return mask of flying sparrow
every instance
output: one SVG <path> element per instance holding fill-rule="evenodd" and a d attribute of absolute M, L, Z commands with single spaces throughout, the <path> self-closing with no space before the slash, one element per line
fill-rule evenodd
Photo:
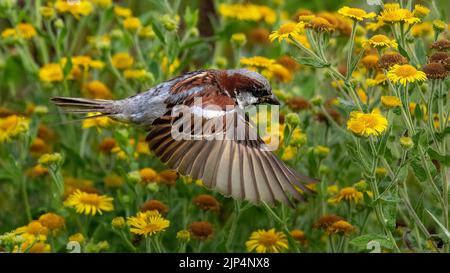
<path fill-rule="evenodd" d="M 292 205 L 287 193 L 301 201 L 305 197 L 299 193 L 296 186 L 306 193 L 312 193 L 303 183 L 314 183 L 316 180 L 301 174 L 290 168 L 273 153 L 264 148 L 265 142 L 258 136 L 254 125 L 245 113 L 241 111 L 246 107 L 265 103 L 279 105 L 278 101 L 272 92 L 269 82 L 261 75 L 253 71 L 242 69 L 234 70 L 203 70 L 187 73 L 164 82 L 145 92 L 120 100 L 107 100 L 61 97 L 55 97 L 51 99 L 57 106 L 63 108 L 65 112 L 82 114 L 99 111 L 99 116 L 106 116 L 119 121 L 136 125 L 150 131 L 146 139 L 150 148 L 163 162 L 183 175 L 188 175 L 195 179 L 202 179 L 205 186 L 214 189 L 227 196 L 256 203 L 262 201 L 273 205 L 276 201 Z M 202 127 L 209 129 L 209 137 L 199 137 L 192 126 L 183 122 L 200 119 Z M 190 114 L 183 113 L 178 116 L 173 114 L 180 106 L 191 110 Z M 176 137 L 174 133 L 181 133 L 181 137 Z M 185 137 L 186 133 L 192 137 Z"/>

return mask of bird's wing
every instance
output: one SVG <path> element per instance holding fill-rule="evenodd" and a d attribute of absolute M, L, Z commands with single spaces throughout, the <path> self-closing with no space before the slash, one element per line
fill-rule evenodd
<path fill-rule="evenodd" d="M 214 189 L 225 195 L 238 199 L 244 199 L 254 203 L 262 201 L 272 204 L 278 201 L 292 206 L 288 193 L 298 200 L 303 200 L 304 196 L 299 193 L 295 187 L 296 186 L 306 193 L 312 193 L 303 183 L 318 182 L 313 179 L 298 173 L 286 165 L 272 152 L 264 149 L 264 143 L 259 137 L 255 128 L 251 125 L 248 116 L 233 108 L 232 110 L 222 110 L 223 104 L 233 104 L 227 96 L 215 96 L 214 99 L 207 100 L 199 105 L 192 104 L 188 106 L 189 113 L 184 112 L 179 117 L 165 116 L 155 121 L 150 129 L 147 139 L 150 148 L 163 162 L 183 175 L 188 175 L 195 179 L 201 179 L 206 187 Z M 211 111 L 208 106 L 217 106 Z M 201 130 L 195 124 L 200 124 Z"/>

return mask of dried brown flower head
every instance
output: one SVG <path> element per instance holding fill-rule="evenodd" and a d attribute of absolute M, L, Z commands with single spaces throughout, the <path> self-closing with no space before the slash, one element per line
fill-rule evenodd
<path fill-rule="evenodd" d="M 396 52 L 387 52 L 381 56 L 378 62 L 378 65 L 382 68 L 387 70 L 394 65 L 399 64 L 397 65 L 407 64 L 408 62 L 406 58 L 400 54 Z"/>
<path fill-rule="evenodd" d="M 292 58 L 286 55 L 280 57 L 275 61 L 279 64 L 280 64 L 286 68 L 290 71 L 292 72 L 298 70 L 300 67 L 300 65 Z"/>
<path fill-rule="evenodd" d="M 444 66 L 445 65 L 443 65 L 439 63 L 430 63 L 423 66 L 422 70 L 426 75 L 428 79 L 444 79 L 448 76 L 448 72 Z"/>
<path fill-rule="evenodd" d="M 430 48 L 440 50 L 446 50 L 450 49 L 450 41 L 446 39 L 441 39 L 431 44 Z"/>
<path fill-rule="evenodd" d="M 309 101 L 304 98 L 299 96 L 295 96 L 287 100 L 286 103 L 290 109 L 294 111 L 298 111 L 305 110 L 310 108 L 310 104 Z"/>
<path fill-rule="evenodd" d="M 211 195 L 205 194 L 200 194 L 202 195 L 198 195 L 192 202 L 202 210 L 209 211 L 219 212 L 221 204 L 216 200 L 216 198 Z"/>
<path fill-rule="evenodd" d="M 199 221 L 197 222 L 192 222 L 189 226 L 189 230 L 193 236 L 194 239 L 201 240 L 206 240 L 212 238 L 214 231 L 213 225 L 210 223 L 206 221 Z"/>
<path fill-rule="evenodd" d="M 339 216 L 332 214 L 328 215 L 325 215 L 321 217 L 314 223 L 313 227 L 317 229 L 323 229 L 325 230 L 333 224 L 339 221 L 343 220 L 343 218 Z"/>
<path fill-rule="evenodd" d="M 269 37 L 270 33 L 268 29 L 261 27 L 251 29 L 247 36 L 249 40 L 250 43 L 255 44 L 266 44 L 270 43 Z"/>
<path fill-rule="evenodd" d="M 140 211 L 142 212 L 156 210 L 162 215 L 166 215 L 169 210 L 168 206 L 166 205 L 162 202 L 158 200 L 148 200 L 142 205 Z"/>
<path fill-rule="evenodd" d="M 109 137 L 102 140 L 99 146 L 100 151 L 104 153 L 110 153 L 112 149 L 116 146 L 116 142 L 114 138 L 109 138 Z"/>
<path fill-rule="evenodd" d="M 449 54 L 445 52 L 437 52 L 433 54 L 428 58 L 429 63 L 440 63 L 444 65 L 444 66 L 448 71 L 450 68 L 450 54 Z"/>

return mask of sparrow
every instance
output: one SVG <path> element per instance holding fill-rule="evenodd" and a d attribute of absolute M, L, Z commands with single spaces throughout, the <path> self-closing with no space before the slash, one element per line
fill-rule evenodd
<path fill-rule="evenodd" d="M 301 174 L 289 167 L 270 150 L 264 149 L 265 143 L 258 134 L 256 128 L 246 113 L 242 111 L 245 107 L 263 104 L 280 105 L 267 79 L 256 72 L 244 69 L 220 70 L 209 69 L 190 72 L 161 83 L 145 92 L 120 100 L 110 100 L 64 97 L 54 97 L 50 100 L 67 113 L 84 114 L 94 112 L 101 113 L 95 117 L 106 116 L 118 121 L 136 125 L 148 131 L 147 141 L 150 148 L 161 161 L 181 174 L 190 176 L 194 179 L 201 179 L 206 187 L 239 200 L 246 200 L 256 204 L 262 202 L 272 205 L 279 202 L 293 206 L 290 196 L 298 200 L 305 200 L 305 196 L 299 193 L 298 188 L 307 194 L 313 192 L 305 186 L 305 183 L 315 183 L 317 180 Z M 184 123 L 196 119 L 201 121 L 201 125 L 210 129 L 212 137 L 197 137 L 192 126 Z M 190 114 L 182 113 L 178 116 L 173 114 L 177 108 L 186 108 L 191 110 Z M 174 130 L 183 136 L 192 135 L 194 137 L 175 137 Z M 238 131 L 237 135 L 228 133 L 232 131 Z"/>

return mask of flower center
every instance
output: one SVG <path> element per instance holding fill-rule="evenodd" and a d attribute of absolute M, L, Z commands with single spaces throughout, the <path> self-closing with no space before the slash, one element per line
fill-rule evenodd
<path fill-rule="evenodd" d="M 408 65 L 404 65 L 404 66 L 399 67 L 396 72 L 397 76 L 405 78 L 407 77 L 414 76 L 416 74 L 417 70 L 412 66 Z"/>
<path fill-rule="evenodd" d="M 347 12 L 349 13 L 347 14 L 353 15 L 358 17 L 362 17 L 366 14 L 364 10 L 353 8 L 349 8 Z"/>
<path fill-rule="evenodd" d="M 390 41 L 389 40 L 386 36 L 382 35 L 376 35 L 374 36 L 370 39 L 374 42 L 378 43 L 382 42 L 386 43 Z"/>
<path fill-rule="evenodd" d="M 267 247 L 275 245 L 277 241 L 277 238 L 275 234 L 267 233 L 263 233 L 265 234 L 261 234 L 259 239 L 258 242 L 258 243 L 263 245 Z"/>
<path fill-rule="evenodd" d="M 295 29 L 296 25 L 293 23 L 286 23 L 288 24 L 284 24 L 279 28 L 278 33 L 281 34 L 287 34 L 292 33 Z"/>
<path fill-rule="evenodd" d="M 93 206 L 97 206 L 99 205 L 101 200 L 100 199 L 97 195 L 93 194 L 86 194 L 80 197 L 80 202 L 84 204 L 92 205 Z"/>
<path fill-rule="evenodd" d="M 350 196 L 356 193 L 356 192 L 354 188 L 347 187 L 349 188 L 345 188 L 341 190 L 340 194 L 343 196 Z"/>

